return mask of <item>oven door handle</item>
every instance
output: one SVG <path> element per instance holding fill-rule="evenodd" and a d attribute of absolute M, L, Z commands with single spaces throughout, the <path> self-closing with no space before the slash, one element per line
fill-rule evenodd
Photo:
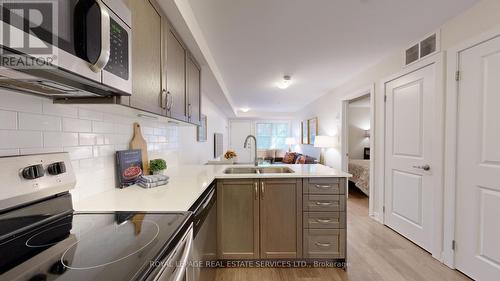
<path fill-rule="evenodd" d="M 98 6 L 100 11 L 101 19 L 101 47 L 100 54 L 96 62 L 90 65 L 91 70 L 97 73 L 97 72 L 102 71 L 109 61 L 110 55 L 110 16 L 106 7 L 101 0 L 95 0 L 95 2 Z"/>
<path fill-rule="evenodd" d="M 179 243 L 175 248 L 171 256 L 166 259 L 156 278 L 154 278 L 154 281 L 176 281 L 181 280 L 185 273 L 186 272 L 188 260 L 190 256 L 193 240 L 193 230 L 191 226 L 188 232 Z M 184 250 L 179 262 L 179 263 L 172 264 L 172 258 L 175 257 L 176 252 L 182 248 L 182 245 L 184 245 Z M 170 271 L 165 269 L 170 266 L 175 266 L 179 264 L 180 262 L 181 267 L 177 268 L 176 269 L 173 274 L 174 278 L 172 275 L 168 275 Z"/>
<path fill-rule="evenodd" d="M 180 267 L 176 271 L 173 278 L 170 280 L 175 281 L 181 281 L 184 276 L 185 276 L 191 254 L 191 250 L 193 241 L 193 233 L 191 229 L 186 239 L 187 239 L 183 254 L 181 258 Z"/>

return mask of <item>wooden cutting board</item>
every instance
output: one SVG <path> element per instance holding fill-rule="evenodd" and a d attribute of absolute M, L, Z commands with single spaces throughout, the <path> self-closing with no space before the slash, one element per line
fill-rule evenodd
<path fill-rule="evenodd" d="M 142 159 L 144 174 L 147 175 L 149 174 L 149 164 L 148 155 L 147 144 L 145 140 L 142 135 L 140 123 L 134 123 L 133 126 L 133 136 L 131 141 L 130 142 L 130 149 L 136 149 L 141 150 Z"/>

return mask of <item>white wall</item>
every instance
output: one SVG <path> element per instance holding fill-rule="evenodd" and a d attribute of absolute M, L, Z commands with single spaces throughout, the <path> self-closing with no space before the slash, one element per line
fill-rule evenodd
<path fill-rule="evenodd" d="M 209 160 L 214 160 L 214 133 L 219 133 L 223 134 L 223 151 L 227 150 L 229 141 L 228 136 L 228 118 L 211 101 L 203 97 L 202 102 L 202 110 L 203 114 L 207 115 L 207 142 L 196 142 L 196 126 L 179 127 L 179 139 L 181 140 L 179 144 L 180 149 L 179 156 L 179 162 L 182 164 L 204 164 Z"/>
<path fill-rule="evenodd" d="M 349 105 L 348 110 L 348 126 L 349 124 L 348 133 L 349 131 L 348 138 L 349 142 L 348 146 L 350 159 L 363 159 L 364 153 L 364 148 L 370 146 L 370 139 L 365 136 L 365 131 L 370 129 L 370 116 L 371 112 L 369 107 L 361 107 Z"/>
<path fill-rule="evenodd" d="M 379 92 L 381 80 L 402 70 L 402 50 L 409 46 L 401 46 L 401 50 L 390 55 L 377 64 L 369 68 L 305 107 L 297 113 L 297 119 L 293 124 L 294 135 L 300 137 L 300 120 L 316 117 L 319 119 L 319 135 L 339 136 L 341 132 L 341 116 L 342 100 L 360 90 L 375 84 L 375 112 L 376 118 L 373 130 L 377 136 L 375 140 L 375 154 L 383 149 L 383 142 L 377 138 L 384 133 L 376 130 L 384 123 L 383 98 L 383 93 Z M 495 27 L 500 25 L 500 0 L 482 0 L 470 9 L 450 20 L 441 27 L 441 50 L 444 51 L 457 44 Z M 325 154 L 326 165 L 340 169 L 341 165 L 340 145 L 338 148 L 328 149 Z M 378 157 L 375 164 L 375 180 L 383 175 L 383 162 Z M 307 146 L 301 146 L 301 150 L 318 150 Z M 379 211 L 380 207 L 375 203 L 374 209 Z M 374 196 L 378 197 L 377 190 L 374 190 Z M 429 29 L 428 33 L 433 32 Z"/>
<path fill-rule="evenodd" d="M 214 131 L 224 133 L 227 139 L 226 125 L 228 120 L 207 100 L 203 100 L 203 112 L 208 115 L 209 125 L 208 143 L 196 143 L 196 135 L 195 126 L 182 127 L 169 123 L 166 118 L 151 119 L 137 117 L 139 111 L 116 105 L 55 105 L 50 99 L 6 91 L 0 88 L 0 156 L 32 154 L 68 151 L 77 177 L 77 186 L 72 192 L 75 201 L 116 187 L 114 151 L 127 149 L 132 135 L 132 123 L 137 122 L 141 123 L 143 135 L 148 143 L 149 159 L 164 158 L 170 167 L 182 164 L 198 164 L 211 159 L 210 152 L 214 141 L 210 139 Z"/>

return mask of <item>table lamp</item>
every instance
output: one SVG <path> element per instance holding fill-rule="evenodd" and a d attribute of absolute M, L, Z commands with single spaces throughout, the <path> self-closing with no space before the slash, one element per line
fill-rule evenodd
<path fill-rule="evenodd" d="M 336 137 L 328 136 L 316 136 L 315 140 L 314 147 L 321 148 L 320 159 L 320 164 L 321 164 L 325 165 L 324 153 L 324 149 L 327 148 L 331 148 L 335 147 L 337 143 L 337 139 Z"/>

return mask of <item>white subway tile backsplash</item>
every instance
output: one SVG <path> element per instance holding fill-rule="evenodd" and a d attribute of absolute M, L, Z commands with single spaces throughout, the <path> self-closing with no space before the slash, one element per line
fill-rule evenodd
<path fill-rule="evenodd" d="M 93 147 L 91 146 L 78 146 L 76 147 L 66 147 L 65 146 L 64 151 L 69 153 L 71 161 L 72 160 L 79 160 L 93 157 Z"/>
<path fill-rule="evenodd" d="M 105 145 L 101 146 L 94 146 L 93 149 L 93 153 L 94 157 L 100 157 L 113 156 L 115 152 L 115 146 L 111 145 Z"/>
<path fill-rule="evenodd" d="M 24 113 L 19 113 L 18 119 L 19 125 L 19 130 L 29 130 L 52 131 L 61 131 L 62 126 L 61 125 L 61 118 L 59 117 L 36 114 Z"/>
<path fill-rule="evenodd" d="M 141 123 L 142 132 L 148 143 L 150 158 L 163 158 L 169 160 L 171 156 L 173 163 L 177 163 L 177 150 L 179 146 L 179 137 L 178 128 L 165 122 L 156 121 L 137 117 L 137 111 L 118 106 L 99 106 L 55 104 L 49 99 L 9 92 L 0 89 L 0 156 L 59 152 L 64 151 L 70 154 L 71 162 L 77 176 L 78 183 L 76 189 L 72 192 L 76 199 L 86 197 L 94 193 L 102 192 L 115 186 L 115 151 L 129 149 L 129 143 L 133 134 L 133 122 Z"/>
<path fill-rule="evenodd" d="M 44 147 L 59 147 L 74 146 L 78 146 L 79 141 L 78 137 L 78 133 L 73 133 L 51 132 L 44 132 L 43 135 L 43 143 Z"/>
<path fill-rule="evenodd" d="M 98 121 L 102 121 L 103 119 L 103 113 L 86 109 L 80 108 L 78 110 L 78 115 L 80 119 L 91 120 Z"/>
<path fill-rule="evenodd" d="M 25 95 L 3 89 L 0 89 L 0 98 L 1 102 L 0 105 L 0 109 L 10 110 L 14 111 L 36 113 L 42 113 L 42 102 L 44 99 L 28 95 Z"/>
<path fill-rule="evenodd" d="M 97 143 L 97 139 L 98 135 L 97 134 L 87 133 L 80 133 L 79 136 L 79 145 L 96 145 Z"/>
<path fill-rule="evenodd" d="M 142 126 L 142 134 L 145 135 L 153 135 L 154 133 L 154 129 L 151 127 Z"/>
<path fill-rule="evenodd" d="M 4 149 L 27 148 L 31 148 L 42 147 L 42 132 L 32 131 L 24 131 L 4 130 L 0 130 L 0 149 Z"/>
<path fill-rule="evenodd" d="M 50 147 L 46 148 L 28 148 L 20 149 L 20 154 L 22 155 L 35 154 L 50 153 L 63 152 L 63 148 L 61 147 Z"/>
<path fill-rule="evenodd" d="M 165 128 L 154 128 L 154 135 L 159 136 L 166 136 L 167 134 L 167 129 Z"/>
<path fill-rule="evenodd" d="M 47 115 L 51 115 L 76 118 L 78 117 L 78 111 L 77 107 L 73 105 L 61 104 L 54 104 L 52 100 L 45 100 L 42 102 L 42 106 L 43 114 Z"/>
<path fill-rule="evenodd" d="M 68 132 L 89 132 L 89 134 L 92 130 L 92 122 L 88 120 L 82 120 L 71 118 L 63 118 L 62 123 L 63 131 Z"/>
<path fill-rule="evenodd" d="M 17 129 L 17 113 L 13 111 L 8 111 L 0 110 L 0 129 L 15 130 Z"/>
<path fill-rule="evenodd" d="M 0 149 L 0 157 L 5 156 L 10 156 L 19 155 L 19 149 Z"/>
<path fill-rule="evenodd" d="M 104 122 L 96 121 L 92 121 L 92 131 L 95 133 L 113 133 L 114 131 L 114 127 L 113 123 Z"/>

